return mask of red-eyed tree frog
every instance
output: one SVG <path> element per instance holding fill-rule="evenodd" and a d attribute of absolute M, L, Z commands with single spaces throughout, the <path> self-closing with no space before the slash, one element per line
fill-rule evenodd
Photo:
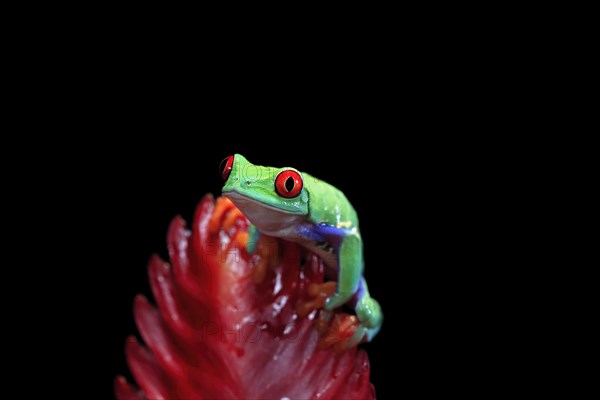
<path fill-rule="evenodd" d="M 325 313 L 346 304 L 352 306 L 360 323 L 347 346 L 352 346 L 365 339 L 369 342 L 378 332 L 382 324 L 383 316 L 380 306 L 370 295 L 363 274 L 363 244 L 359 230 L 357 214 L 345 195 L 332 185 L 292 168 L 276 168 L 252 165 L 243 155 L 236 154 L 223 160 L 220 167 L 222 178 L 226 181 L 221 193 L 231 200 L 250 222 L 247 250 L 253 253 L 260 233 L 295 242 L 320 256 L 332 276 L 337 282 L 335 291 L 324 303 Z"/>

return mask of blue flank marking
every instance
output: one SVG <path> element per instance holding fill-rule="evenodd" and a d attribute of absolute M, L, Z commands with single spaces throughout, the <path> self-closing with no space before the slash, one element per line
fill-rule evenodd
<path fill-rule="evenodd" d="M 323 241 L 326 239 L 321 235 L 319 231 L 315 229 L 315 226 L 310 224 L 302 224 L 298 226 L 297 231 L 301 236 L 305 238 L 316 242 Z"/>
<path fill-rule="evenodd" d="M 348 234 L 346 230 L 331 225 L 323 224 L 314 225 L 310 224 L 302 224 L 297 229 L 298 233 L 307 239 L 317 242 L 327 242 L 337 249 L 341 243 L 343 238 Z"/>
<path fill-rule="evenodd" d="M 328 237 L 343 237 L 347 235 L 347 230 L 330 225 L 326 224 L 320 224 L 315 227 L 323 236 Z"/>

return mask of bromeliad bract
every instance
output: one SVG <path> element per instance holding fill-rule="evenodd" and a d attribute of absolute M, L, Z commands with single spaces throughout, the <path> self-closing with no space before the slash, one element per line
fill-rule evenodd
<path fill-rule="evenodd" d="M 172 221 L 167 237 L 169 264 L 154 255 L 149 262 L 149 276 L 156 307 L 140 294 L 135 300 L 134 310 L 135 321 L 145 345 L 130 337 L 126 342 L 126 358 L 137 385 L 128 383 L 122 376 L 115 379 L 115 394 L 120 399 L 375 399 L 375 390 L 369 379 L 370 366 L 366 352 L 355 347 L 341 352 L 339 344 L 352 335 L 357 324 L 356 317 L 337 311 L 329 321 L 322 321 L 314 305 L 331 293 L 320 293 L 314 288 L 323 287 L 324 267 L 320 259 L 296 244 L 272 238 L 272 254 L 248 254 L 242 245 L 247 236 L 248 222 L 226 199 L 207 195 L 198 206 L 190 230 L 179 216 Z"/>

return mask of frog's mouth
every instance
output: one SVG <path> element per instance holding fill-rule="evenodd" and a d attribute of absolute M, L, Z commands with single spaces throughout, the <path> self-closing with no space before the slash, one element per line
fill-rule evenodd
<path fill-rule="evenodd" d="M 292 214 L 298 215 L 302 215 L 302 212 L 297 211 L 287 210 L 273 206 L 267 203 L 259 201 L 234 190 L 227 191 L 223 191 L 222 195 L 229 198 L 244 214 L 246 209 L 251 208 L 257 209 L 262 208 L 283 214 L 287 215 Z"/>
<path fill-rule="evenodd" d="M 276 236 L 276 233 L 293 226 L 303 217 L 301 213 L 286 210 L 278 208 L 266 203 L 256 200 L 236 191 L 226 191 L 221 194 L 230 199 L 239 210 L 247 217 L 249 221 L 263 232 L 269 234 Z"/>

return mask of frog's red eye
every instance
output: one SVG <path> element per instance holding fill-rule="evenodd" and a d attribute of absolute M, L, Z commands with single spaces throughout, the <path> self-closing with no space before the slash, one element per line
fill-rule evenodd
<path fill-rule="evenodd" d="M 275 187 L 276 191 L 279 195 L 283 197 L 290 198 L 295 197 L 300 194 L 303 186 L 303 182 L 301 177 L 299 173 L 293 170 L 286 170 L 279 173 L 275 180 Z"/>
<path fill-rule="evenodd" d="M 234 156 L 229 156 L 221 161 L 219 168 L 219 170 L 224 181 L 226 181 L 229 176 L 232 169 L 233 162 L 234 160 Z"/>

